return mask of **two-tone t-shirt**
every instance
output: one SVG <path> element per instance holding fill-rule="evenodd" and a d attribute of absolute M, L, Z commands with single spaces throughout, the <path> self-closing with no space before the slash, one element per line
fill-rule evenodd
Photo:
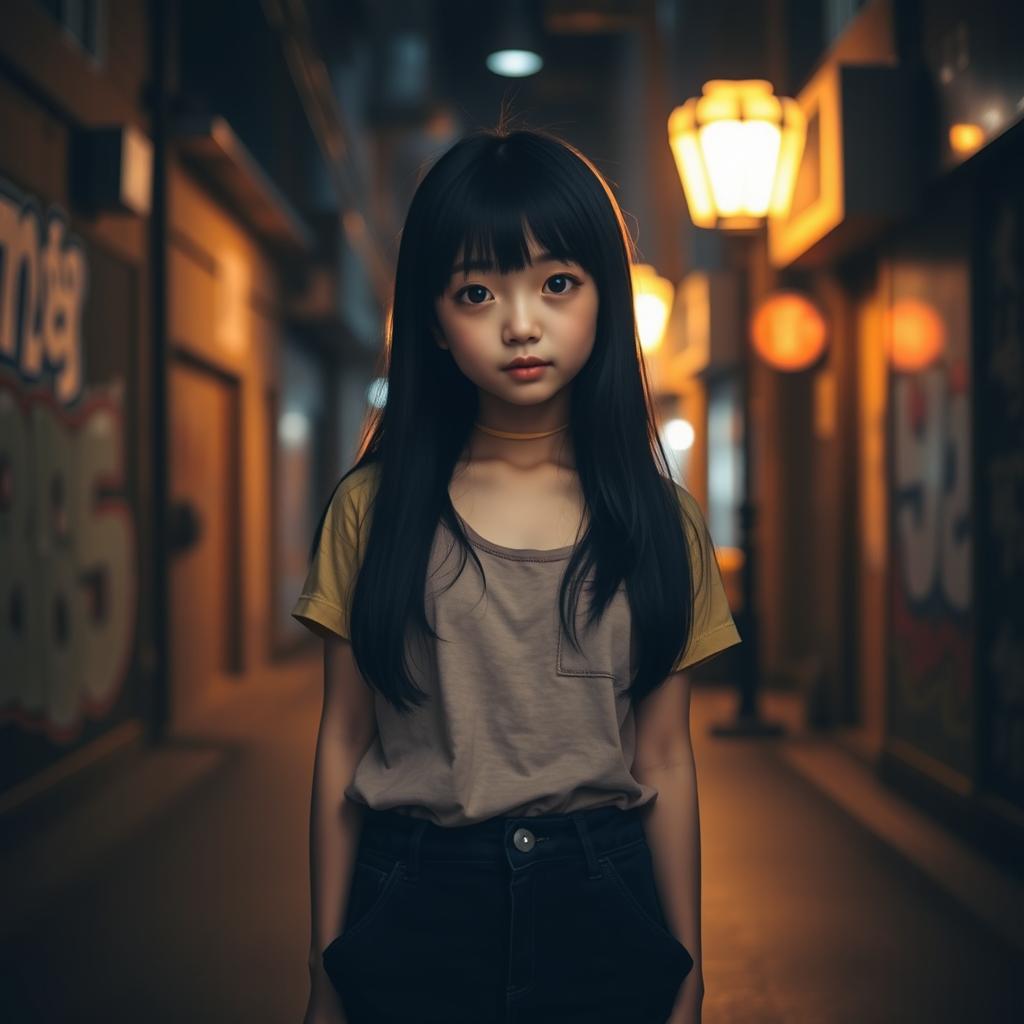
<path fill-rule="evenodd" d="M 585 628 L 586 597 L 581 597 L 577 614 L 578 652 L 559 622 L 557 598 L 560 581 L 574 548 L 538 549 L 509 548 L 486 539 L 458 518 L 486 573 L 486 593 L 474 560 L 467 558 L 459 575 L 460 551 L 450 530 L 439 522 L 432 546 L 425 593 L 425 612 L 440 640 L 420 636 L 407 647 L 417 684 L 431 699 L 404 717 L 374 691 L 378 734 L 358 765 L 345 796 L 375 809 L 392 809 L 448 827 L 469 824 L 495 816 L 563 813 L 607 805 L 628 809 L 654 800 L 658 790 L 632 777 L 637 732 L 628 692 L 634 660 L 629 603 L 623 583 L 598 623 Z M 328 509 L 319 544 L 292 615 L 312 629 L 315 624 L 348 639 L 352 592 L 369 533 L 378 466 L 369 464 L 350 474 L 337 489 Z M 702 529 L 685 522 L 693 566 L 701 565 L 696 546 L 701 545 L 708 570 L 695 598 L 693 638 L 673 670 L 684 669 L 740 641 L 698 502 L 676 484 L 680 504 Z"/>

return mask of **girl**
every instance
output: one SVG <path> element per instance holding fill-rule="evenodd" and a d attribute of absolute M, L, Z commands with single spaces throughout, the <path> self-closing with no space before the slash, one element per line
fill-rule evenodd
<path fill-rule="evenodd" d="M 439 159 L 417 187 L 402 234 L 387 348 L 387 401 L 371 419 L 358 461 L 337 484 L 318 527 L 308 578 L 292 615 L 325 638 L 325 695 L 315 760 L 311 838 L 312 902 L 311 996 L 306 1020 L 377 1024 L 663 1024 L 697 1023 L 703 994 L 699 917 L 699 837 L 695 773 L 689 737 L 687 668 L 738 641 L 706 527 L 697 502 L 671 479 L 656 431 L 634 322 L 630 241 L 617 202 L 595 166 L 576 149 L 544 132 L 496 129 L 467 135 Z"/>

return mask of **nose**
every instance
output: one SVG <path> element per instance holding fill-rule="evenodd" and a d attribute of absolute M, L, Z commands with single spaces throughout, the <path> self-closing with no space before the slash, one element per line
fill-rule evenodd
<path fill-rule="evenodd" d="M 503 330 L 504 342 L 509 343 L 535 341 L 540 337 L 540 327 L 533 312 L 533 308 L 525 295 L 513 299 L 508 309 L 508 314 Z"/>

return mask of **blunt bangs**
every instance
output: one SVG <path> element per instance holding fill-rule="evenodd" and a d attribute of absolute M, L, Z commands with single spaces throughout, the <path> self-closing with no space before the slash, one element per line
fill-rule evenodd
<path fill-rule="evenodd" d="M 487 152 L 486 158 L 473 163 L 440 200 L 432 238 L 427 240 L 428 249 L 436 255 L 429 287 L 432 299 L 441 295 L 450 282 L 457 261 L 464 263 L 466 272 L 478 271 L 508 273 L 519 271 L 531 265 L 528 241 L 530 234 L 545 252 L 557 259 L 575 262 L 596 278 L 594 262 L 586 257 L 600 247 L 591 220 L 585 216 L 582 203 L 572 200 L 564 159 L 556 164 L 543 149 L 527 138 L 510 138 Z"/>

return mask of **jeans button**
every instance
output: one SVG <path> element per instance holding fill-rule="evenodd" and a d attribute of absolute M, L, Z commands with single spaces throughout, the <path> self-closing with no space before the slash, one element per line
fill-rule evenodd
<path fill-rule="evenodd" d="M 523 828 L 518 828 L 513 835 L 513 841 L 517 849 L 523 852 L 529 852 L 533 850 L 535 843 L 535 836 L 529 829 Z"/>

